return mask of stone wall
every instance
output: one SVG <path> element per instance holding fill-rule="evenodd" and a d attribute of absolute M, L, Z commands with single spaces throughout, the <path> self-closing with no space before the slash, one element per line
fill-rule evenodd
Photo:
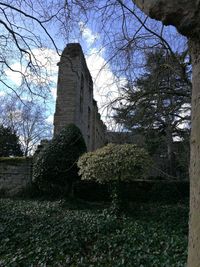
<path fill-rule="evenodd" d="M 0 194 L 6 193 L 4 194 L 9 195 L 14 195 L 21 191 L 24 188 L 31 183 L 32 171 L 32 158 L 0 158 Z"/>
<path fill-rule="evenodd" d="M 101 120 L 98 110 L 96 102 L 93 97 L 93 83 L 92 78 L 86 64 L 85 58 L 81 46 L 77 42 L 72 44 L 68 44 L 62 53 L 60 62 L 58 63 L 59 69 L 58 77 L 57 90 L 56 110 L 54 116 L 54 135 L 59 133 L 63 127 L 70 123 L 74 123 L 77 127 L 78 126 L 82 133 L 89 151 L 97 149 L 105 144 L 105 137 L 106 127 Z"/>

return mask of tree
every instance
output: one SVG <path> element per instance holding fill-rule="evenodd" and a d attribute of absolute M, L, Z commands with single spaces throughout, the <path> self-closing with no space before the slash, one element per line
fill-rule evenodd
<path fill-rule="evenodd" d="M 1 108 L 1 121 L 3 125 L 8 127 L 17 133 L 19 137 L 19 141 L 23 150 L 25 156 L 31 155 L 39 142 L 43 139 L 50 139 L 52 136 L 52 126 L 47 120 L 47 115 L 45 107 L 43 103 L 39 103 L 25 100 L 21 101 L 18 97 L 11 95 L 13 96 L 9 96 L 1 97 L 0 101 L 1 105 L 0 110 Z"/>
<path fill-rule="evenodd" d="M 19 139 L 15 132 L 14 132 L 9 128 L 7 128 L 2 125 L 0 125 L 0 157 L 18 156 L 23 156 L 23 152 L 22 151 L 19 143 Z"/>
<path fill-rule="evenodd" d="M 0 13 L 1 17 L 0 22 L 1 35 L 0 38 L 1 42 L 0 49 L 0 62 L 1 66 L 0 73 L 0 79 L 1 89 L 10 92 L 8 93 L 14 92 L 16 96 L 21 97 L 24 91 L 28 94 L 46 98 L 50 90 L 49 86 L 51 82 L 49 69 L 50 63 L 49 61 L 50 57 L 47 52 L 47 44 L 50 42 L 49 48 L 54 48 L 58 52 L 57 48 L 53 39 L 49 33 L 46 26 L 53 16 L 54 18 L 53 9 L 51 15 L 47 15 L 46 9 L 47 11 L 51 5 L 50 3 L 41 3 L 41 1 L 20 1 L 11 1 L 7 0 L 0 2 Z M 9 77 L 8 78 L 10 72 L 15 79 L 12 82 Z"/>
<path fill-rule="evenodd" d="M 151 162 L 147 152 L 143 149 L 136 146 L 132 144 L 124 144 L 120 145 L 112 144 L 108 144 L 108 145 L 93 152 L 86 153 L 80 158 L 78 162 L 78 166 L 80 169 L 79 173 L 82 177 L 81 176 L 82 180 L 93 180 L 99 183 L 106 183 L 111 186 L 111 192 L 112 206 L 118 209 L 122 200 L 120 192 L 120 184 L 123 182 L 127 182 L 133 180 L 139 179 L 143 179 L 147 177 L 147 173 Z"/>
<path fill-rule="evenodd" d="M 99 44 L 100 40 L 103 44 L 99 46 L 99 50 L 106 46 L 108 63 L 112 63 L 112 68 L 118 75 L 123 72 L 127 75 L 132 76 L 136 74 L 134 71 L 130 72 L 130 68 L 140 67 L 142 63 L 141 51 L 145 50 L 149 47 L 162 45 L 173 54 L 176 48 L 174 44 L 175 40 L 179 39 L 179 49 L 187 50 L 184 38 L 177 38 L 177 33 L 170 33 L 176 35 L 171 45 L 165 29 L 160 23 L 156 23 L 148 19 L 135 6 L 131 0 L 124 1 L 118 0 L 109 0 L 103 1 L 91 0 L 47 1 L 32 0 L 24 1 L 20 0 L 16 1 L 7 0 L 0 3 L 0 10 L 1 18 L 0 22 L 1 32 L 0 61 L 1 65 L 0 80 L 2 87 L 8 90 L 13 90 L 19 97 L 21 91 L 25 88 L 26 92 L 46 97 L 49 91 L 50 78 L 47 66 L 50 60 L 50 56 L 42 56 L 46 50 L 53 49 L 59 55 L 59 50 L 56 44 L 57 37 L 62 38 L 64 42 L 68 41 L 81 40 L 81 37 L 87 29 L 87 25 L 98 32 L 102 32 L 102 38 L 97 37 Z M 7 72 L 13 72 L 13 75 L 20 75 L 21 79 L 19 85 L 13 84 L 7 79 Z"/>
<path fill-rule="evenodd" d="M 117 123 L 123 124 L 124 127 L 130 131 L 136 130 L 141 134 L 145 136 L 148 144 L 150 143 L 150 138 L 153 143 L 155 141 L 156 135 L 160 137 L 160 142 L 159 146 L 162 146 L 163 140 L 166 145 L 166 149 L 161 153 L 166 153 L 168 161 L 168 173 L 171 175 L 176 176 L 173 142 L 174 137 L 183 140 L 186 136 L 189 137 L 190 110 L 191 90 L 191 84 L 186 70 L 185 79 L 181 76 L 182 71 L 172 55 L 168 54 L 166 50 L 161 49 L 157 49 L 147 53 L 146 59 L 145 72 L 137 79 L 132 84 L 128 84 L 126 87 L 122 88 L 122 96 L 118 99 L 124 103 L 120 107 L 115 109 L 117 114 L 114 117 Z M 178 54 L 176 58 L 181 57 Z"/>
<path fill-rule="evenodd" d="M 79 128 L 72 124 L 69 124 L 56 136 L 42 149 L 36 157 L 34 161 L 33 168 L 33 181 L 41 191 L 47 192 L 49 193 L 56 192 L 62 195 L 69 196 L 73 196 L 73 187 L 75 182 L 79 179 L 78 174 L 77 162 L 79 157 L 86 151 L 86 147 L 85 142 Z"/>
<path fill-rule="evenodd" d="M 198 267 L 200 260 L 200 221 L 199 217 L 200 211 L 200 161 L 199 163 L 200 155 L 200 136 L 199 132 L 200 118 L 200 100 L 199 96 L 200 76 L 200 19 L 200 11 L 198 1 L 193 0 L 189 1 L 183 0 L 174 1 L 170 0 L 166 1 L 160 0 L 149 1 L 139 0 L 133 0 L 145 13 L 153 18 L 161 21 L 166 25 L 173 25 L 184 35 L 188 38 L 190 46 L 190 51 L 192 59 L 192 115 L 191 145 L 190 172 L 190 211 L 189 234 L 188 267 Z"/>
<path fill-rule="evenodd" d="M 104 42 L 104 47 L 110 47 L 110 56 L 108 62 L 112 62 L 114 66 L 128 74 L 131 68 L 130 76 L 137 75 L 138 72 L 133 72 L 135 65 L 140 66 L 142 56 L 137 52 L 148 48 L 162 44 L 173 54 L 173 47 L 174 41 L 178 39 L 173 37 L 172 46 L 166 40 L 164 35 L 165 31 L 165 27 L 150 20 L 144 15 L 136 9 L 134 3 L 150 17 L 161 21 L 166 25 L 173 25 L 184 35 L 188 38 L 193 65 L 193 89 L 192 112 L 193 116 L 192 121 L 191 163 L 190 167 L 191 173 L 191 209 L 189 255 L 188 262 L 189 266 L 196 267 L 200 261 L 198 252 L 200 248 L 200 231 L 197 226 L 199 221 L 197 216 L 200 212 L 200 199 L 199 195 L 200 187 L 200 183 L 198 177 L 200 176 L 199 151 L 200 137 L 198 131 L 200 109 L 198 92 L 199 90 L 199 71 L 200 67 L 199 52 L 200 48 L 199 43 L 199 6 L 197 0 L 186 1 L 186 0 L 169 1 L 159 0 L 135 0 L 131 1 L 111 0 L 102 1 L 90 0 L 49 1 L 43 1 L 35 0 L 34 3 L 30 1 L 10 1 L 8 0 L 0 3 L 1 19 L 0 23 L 4 34 L 1 35 L 1 65 L 1 83 L 10 90 L 14 89 L 2 79 L 5 75 L 5 69 L 8 68 L 15 72 L 20 71 L 11 67 L 13 67 L 5 56 L 10 54 L 9 60 L 16 58 L 17 51 L 19 62 L 26 59 L 25 70 L 30 70 L 30 74 L 41 72 L 35 66 L 33 59 L 35 55 L 31 49 L 33 47 L 46 47 L 46 42 L 37 44 L 41 40 L 41 36 L 38 32 L 38 24 L 48 37 L 49 36 L 44 27 L 58 22 L 59 34 L 62 33 L 69 37 L 69 33 L 73 35 L 68 40 L 74 40 L 73 30 L 74 28 L 76 33 L 81 20 L 83 26 L 87 25 L 90 17 L 93 17 L 96 24 L 101 26 L 102 33 L 105 33 Z M 186 38 L 183 38 L 179 47 L 183 51 L 188 49 L 184 46 Z M 184 69 L 185 64 L 181 61 L 180 64 Z M 37 87 L 39 94 L 41 91 L 41 87 Z M 152 41 L 152 37 L 154 37 L 155 42 Z"/>

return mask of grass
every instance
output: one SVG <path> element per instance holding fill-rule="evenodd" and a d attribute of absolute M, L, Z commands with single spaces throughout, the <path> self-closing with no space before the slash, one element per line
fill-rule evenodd
<path fill-rule="evenodd" d="M 133 204 L 129 214 L 118 217 L 109 214 L 105 209 L 103 210 L 101 206 L 87 203 L 76 206 L 75 203 L 69 204 L 62 201 L 40 201 L 20 200 L 0 199 L 0 266 L 11 267 L 19 266 L 26 267 L 32 266 L 36 267 L 49 266 L 55 267 L 64 266 L 107 267 L 111 266 L 116 267 L 174 267 L 181 267 L 185 266 L 187 254 L 187 235 L 188 209 L 187 205 L 181 204 L 174 205 L 142 204 Z"/>

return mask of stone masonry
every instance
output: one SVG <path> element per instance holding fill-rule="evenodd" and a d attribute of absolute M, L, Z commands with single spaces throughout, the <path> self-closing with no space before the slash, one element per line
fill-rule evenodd
<path fill-rule="evenodd" d="M 105 136 L 106 132 L 106 127 L 102 121 L 99 114 L 97 104 L 93 97 L 93 83 L 92 78 L 86 64 L 85 58 L 80 44 L 76 43 L 69 43 L 65 48 L 61 56 L 61 60 L 58 64 L 59 68 L 57 88 L 57 92 L 56 109 L 54 116 L 54 135 L 58 134 L 64 126 L 70 123 L 74 123 L 81 131 L 85 140 L 88 150 L 88 151 L 92 151 L 104 145 L 106 140 Z"/>
<path fill-rule="evenodd" d="M 1 158 L 0 161 L 0 197 L 3 192 L 7 195 L 14 195 L 18 193 L 25 188 L 31 183 L 32 175 L 32 158 Z"/>

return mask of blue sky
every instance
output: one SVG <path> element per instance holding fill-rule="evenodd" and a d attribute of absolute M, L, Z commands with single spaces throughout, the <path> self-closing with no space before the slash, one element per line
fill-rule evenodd
<path fill-rule="evenodd" d="M 84 22 L 85 16 L 76 17 L 71 28 L 60 28 L 56 23 L 49 23 L 47 29 L 54 38 L 56 44 L 60 51 L 64 48 L 67 42 L 80 42 L 84 51 L 87 64 L 93 78 L 94 84 L 94 96 L 97 101 L 103 120 L 112 127 L 112 121 L 108 117 L 111 111 L 107 107 L 108 103 L 118 96 L 119 84 L 123 84 L 125 81 L 124 75 L 119 73 L 117 69 L 125 60 L 123 52 L 120 59 L 116 57 L 117 60 L 115 64 L 105 64 L 112 56 L 111 49 L 112 43 L 109 37 L 116 41 L 116 44 L 123 45 L 120 38 L 123 30 L 125 30 L 125 34 L 127 38 L 131 38 L 136 33 L 137 45 L 145 46 L 154 45 L 155 41 L 150 38 L 151 36 L 146 34 L 143 28 L 141 28 L 137 20 L 133 20 L 132 15 L 126 12 L 126 27 L 122 28 L 123 17 L 119 17 L 120 6 L 114 6 L 105 12 L 105 17 L 105 24 L 102 24 L 102 18 L 98 17 L 96 13 L 91 9 L 87 26 Z M 58 69 L 57 64 L 59 57 L 48 38 L 45 34 L 43 28 L 36 26 L 34 22 L 31 26 L 46 42 L 46 46 L 39 49 L 34 47 L 34 53 L 39 61 L 44 64 L 47 70 L 50 81 L 51 92 L 48 103 L 49 113 L 49 121 L 52 122 L 55 105 L 57 74 Z M 178 35 L 172 27 L 165 27 L 163 30 L 163 35 L 170 43 L 175 51 L 180 50 L 184 41 L 175 37 Z M 136 76 L 143 70 L 139 68 L 139 64 L 143 59 L 142 54 L 137 49 L 133 49 L 131 56 L 132 64 L 129 69 L 129 75 Z M 19 74 L 6 69 L 7 81 L 12 85 L 19 87 L 21 82 L 21 78 Z M 25 65 L 21 64 L 12 57 L 12 67 L 20 71 L 24 71 Z M 148 19 L 148 25 L 150 29 L 154 29 L 159 32 L 161 25 L 152 20 Z M 145 20 L 145 16 L 137 10 L 137 14 L 141 20 Z M 132 1 L 127 1 L 128 7 L 132 7 Z M 97 5 L 101 6 L 106 2 L 101 0 Z M 5 90 L 0 89 L 0 95 L 5 94 Z M 42 80 L 34 82 L 37 87 Z M 111 20 L 106 19 L 106 17 L 112 16 Z M 139 35 L 144 37 L 139 39 Z M 74 9 L 75 14 L 78 11 Z M 138 33 L 137 29 L 141 29 Z M 134 63 L 136 67 L 134 69 Z"/>
<path fill-rule="evenodd" d="M 107 115 L 107 111 L 105 107 L 108 100 L 112 100 L 117 93 L 116 78 L 110 69 L 109 65 L 106 65 L 105 55 L 105 49 L 101 49 L 101 48 L 97 43 L 99 42 L 100 36 L 97 32 L 93 32 L 89 27 L 83 27 L 82 23 L 80 22 L 79 26 L 81 30 L 81 35 L 78 40 L 71 40 L 76 42 L 80 42 L 84 51 L 87 64 L 93 78 L 94 84 L 94 96 L 98 103 L 103 119 L 106 120 Z M 55 106 L 56 93 L 56 89 L 58 69 L 57 64 L 59 61 L 59 57 L 55 50 L 47 48 L 38 49 L 34 48 L 33 50 L 38 60 L 44 64 L 47 69 L 51 85 L 51 93 L 48 101 L 47 101 L 49 112 L 49 117 L 48 121 L 51 122 L 53 121 L 53 117 Z M 20 73 L 11 71 L 10 69 L 6 69 L 5 72 L 7 76 L 7 81 L 12 87 L 16 88 L 20 87 L 22 77 L 21 77 Z M 11 66 L 14 70 L 24 71 L 25 67 L 18 62 L 13 59 Z M 65 46 L 62 37 L 59 41 L 59 47 L 61 51 Z M 0 89 L 0 96 L 10 92 L 8 90 L 4 90 Z M 26 99 L 26 94 L 21 97 Z"/>

